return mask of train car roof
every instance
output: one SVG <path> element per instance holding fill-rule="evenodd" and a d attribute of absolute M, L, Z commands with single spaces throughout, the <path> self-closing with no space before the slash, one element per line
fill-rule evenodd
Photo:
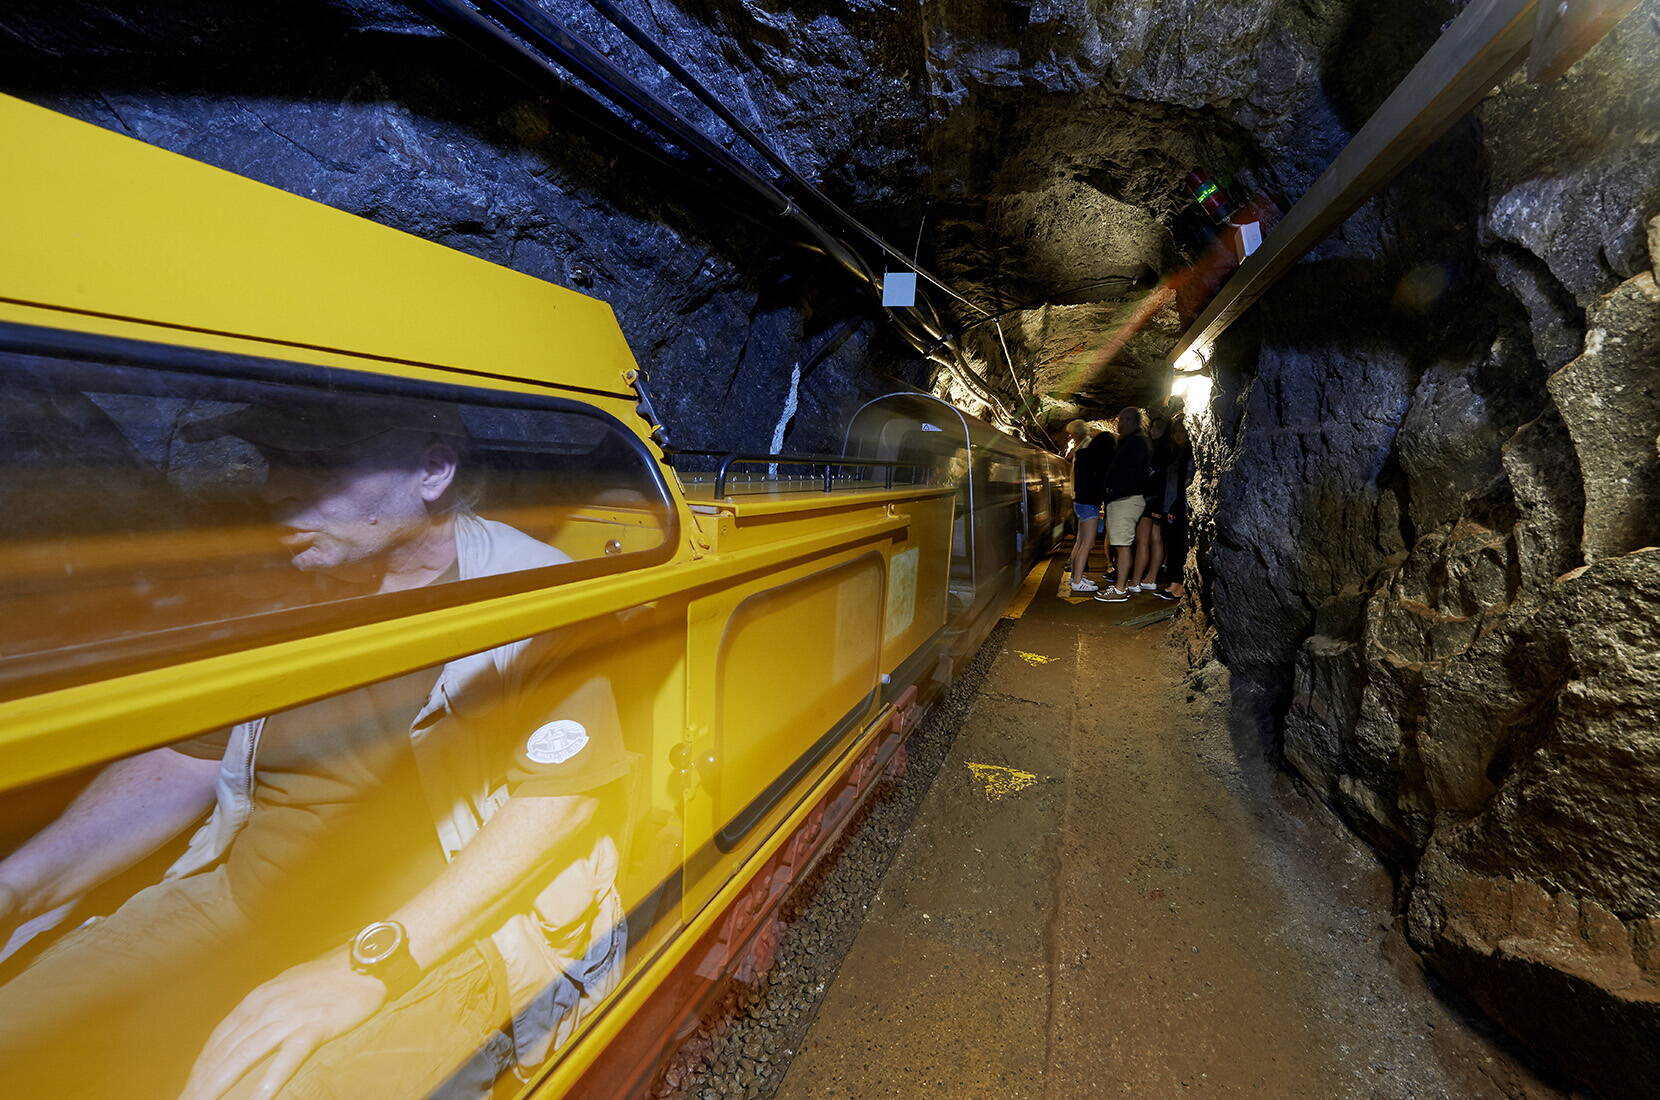
<path fill-rule="evenodd" d="M 0 139 L 9 150 L 13 169 L 0 175 L 0 204 L 8 223 L 0 237 L 0 319 L 40 321 L 42 316 L 70 327 L 93 327 L 99 319 L 160 327 L 154 339 L 188 344 L 233 337 L 309 350 L 406 364 L 628 395 L 625 373 L 635 365 L 611 308 L 601 301 L 31 104 L 0 94 Z"/>
<path fill-rule="evenodd" d="M 875 407 L 907 409 L 907 413 L 935 430 L 942 430 L 932 423 L 941 417 L 955 421 L 963 436 L 975 448 L 998 448 L 1019 452 L 1035 451 L 1044 454 L 1051 453 L 1007 433 L 984 420 L 962 410 L 939 396 L 925 392 L 901 390 L 882 395 L 868 401 L 853 413 L 849 420 L 848 439 L 852 438 L 858 418 L 869 409 Z"/>

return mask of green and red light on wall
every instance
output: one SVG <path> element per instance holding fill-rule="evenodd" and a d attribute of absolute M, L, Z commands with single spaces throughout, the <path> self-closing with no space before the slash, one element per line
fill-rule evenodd
<path fill-rule="evenodd" d="M 1221 184 L 1202 169 L 1194 168 L 1187 176 L 1185 182 L 1188 189 L 1195 202 L 1202 207 L 1216 224 L 1222 224 L 1227 221 L 1234 208 Z"/>

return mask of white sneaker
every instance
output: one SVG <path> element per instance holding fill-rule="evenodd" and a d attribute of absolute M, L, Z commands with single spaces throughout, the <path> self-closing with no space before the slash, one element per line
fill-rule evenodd
<path fill-rule="evenodd" d="M 1081 577 L 1070 582 L 1071 590 L 1075 592 L 1094 592 L 1098 590 L 1099 586 L 1094 582 L 1085 577 Z"/>

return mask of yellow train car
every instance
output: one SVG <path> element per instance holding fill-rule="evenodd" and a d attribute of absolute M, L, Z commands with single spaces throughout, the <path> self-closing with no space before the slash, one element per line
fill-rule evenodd
<path fill-rule="evenodd" d="M 657 445 L 622 332 L 606 304 L 3 96 L 0 130 L 16 167 L 0 178 L 0 417 L 0 785 L 0 1078 L 9 1094 L 154 1097 L 637 1094 L 722 980 L 763 970 L 775 935 L 771 914 L 902 751 L 903 737 L 1062 526 L 1065 467 L 923 395 L 894 395 L 859 412 L 844 457 L 726 456 L 703 472 Z"/>

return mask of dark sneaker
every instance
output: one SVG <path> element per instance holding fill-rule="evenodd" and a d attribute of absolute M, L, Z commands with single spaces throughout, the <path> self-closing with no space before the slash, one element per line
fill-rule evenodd
<path fill-rule="evenodd" d="M 1154 588 L 1144 590 L 1160 599 L 1167 601 L 1177 601 L 1181 598 L 1166 590 L 1154 587 Z"/>
<path fill-rule="evenodd" d="M 1113 603 L 1129 601 L 1130 595 L 1113 587 L 1105 587 L 1096 592 L 1093 597 L 1096 601 Z"/>

